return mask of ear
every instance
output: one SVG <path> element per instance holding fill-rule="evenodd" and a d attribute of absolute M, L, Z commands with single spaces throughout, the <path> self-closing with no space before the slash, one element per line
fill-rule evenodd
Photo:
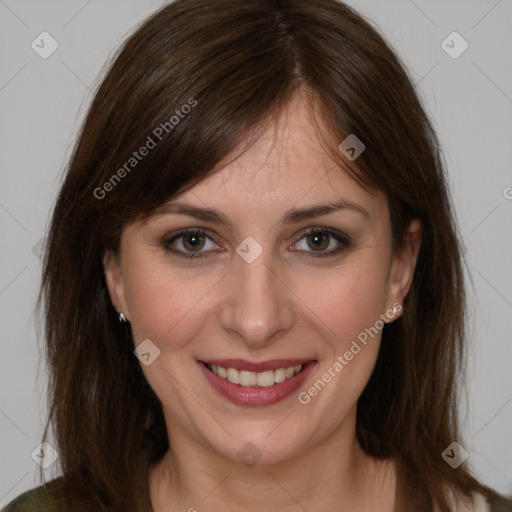
<path fill-rule="evenodd" d="M 129 314 L 125 299 L 123 278 L 118 254 L 116 254 L 112 251 L 109 250 L 104 253 L 103 260 L 103 267 L 107 286 L 111 301 L 118 313 L 123 312 L 127 320 L 129 320 Z"/>
<path fill-rule="evenodd" d="M 421 244 L 422 232 L 422 223 L 417 219 L 413 219 L 409 224 L 402 247 L 396 251 L 392 260 L 388 284 L 387 305 L 387 310 L 390 311 L 395 307 L 395 313 L 390 320 L 394 320 L 399 317 L 402 310 L 402 304 L 411 286 L 418 256 Z"/>

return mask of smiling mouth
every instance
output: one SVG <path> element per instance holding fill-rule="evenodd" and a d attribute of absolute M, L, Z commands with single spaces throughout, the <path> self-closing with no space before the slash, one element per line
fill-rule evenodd
<path fill-rule="evenodd" d="M 278 368 L 274 370 L 267 370 L 260 372 L 255 372 L 205 363 L 203 363 L 210 371 L 219 377 L 226 380 L 232 384 L 236 384 L 242 387 L 258 387 L 267 388 L 283 382 L 302 372 L 304 368 L 307 364 L 300 364 L 283 368 Z"/>

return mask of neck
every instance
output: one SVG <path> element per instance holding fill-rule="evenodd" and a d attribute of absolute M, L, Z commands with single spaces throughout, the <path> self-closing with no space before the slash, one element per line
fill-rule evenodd
<path fill-rule="evenodd" d="M 289 512 L 301 509 L 310 510 L 341 510 L 347 512 L 379 510 L 385 512 L 392 512 L 395 507 L 396 474 L 394 464 L 390 461 L 379 461 L 365 455 L 354 436 L 342 436 L 335 434 L 291 459 L 275 464 L 266 464 L 247 466 L 237 461 L 229 460 L 210 450 L 203 444 L 181 438 L 188 434 L 174 431 L 170 446 L 177 447 L 171 452 L 167 452 L 160 462 L 151 469 L 149 486 L 151 503 L 155 512 L 172 509 L 192 511 L 206 508 L 211 511 L 243 510 L 249 512 L 271 509 Z"/>

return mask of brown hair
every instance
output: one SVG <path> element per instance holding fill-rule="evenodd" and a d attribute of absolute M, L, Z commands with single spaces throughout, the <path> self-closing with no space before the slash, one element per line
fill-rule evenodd
<path fill-rule="evenodd" d="M 464 319 L 464 288 L 459 245 L 437 139 L 409 77 L 394 52 L 374 29 L 350 8 L 334 0 L 177 0 L 154 14 L 124 43 L 95 95 L 70 162 L 54 211 L 48 236 L 40 301 L 45 307 L 50 412 L 43 439 L 52 425 L 64 474 L 81 475 L 99 504 L 126 511 L 135 510 L 136 498 L 147 495 L 148 470 L 169 448 L 160 401 L 150 388 L 133 353 L 133 342 L 118 322 L 106 288 L 101 258 L 107 249 L 117 251 L 122 227 L 153 212 L 175 195 L 206 177 L 220 161 L 247 141 L 250 134 L 284 106 L 298 89 L 306 90 L 319 112 L 328 149 L 365 188 L 383 190 L 389 202 L 395 248 L 401 245 L 409 219 L 416 218 L 423 223 L 423 239 L 412 286 L 404 304 L 403 317 L 384 328 L 377 365 L 358 403 L 357 437 L 366 453 L 381 458 L 394 458 L 422 485 L 431 504 L 436 502 L 443 512 L 449 511 L 446 499 L 447 488 L 468 496 L 474 491 L 492 493 L 473 478 L 464 464 L 454 471 L 440 456 L 444 449 L 459 437 L 456 410 L 456 383 L 463 365 Z M 336 148 L 352 132 L 365 144 L 366 150 L 352 166 Z M 132 153 L 145 145 L 149 150 L 143 158 L 135 158 Z"/>

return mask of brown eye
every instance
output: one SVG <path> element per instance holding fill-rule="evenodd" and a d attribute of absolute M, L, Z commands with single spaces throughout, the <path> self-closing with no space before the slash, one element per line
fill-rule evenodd
<path fill-rule="evenodd" d="M 337 255 L 350 247 L 351 243 L 347 235 L 339 232 L 332 231 L 328 229 L 313 228 L 305 232 L 296 244 L 297 250 L 313 257 L 325 257 Z"/>
<path fill-rule="evenodd" d="M 190 228 L 192 229 L 183 230 L 169 237 L 164 238 L 162 241 L 162 247 L 166 250 L 175 255 L 186 258 L 197 258 L 207 256 L 210 251 L 218 249 L 218 247 L 209 234 L 204 230 L 196 228 Z"/>
<path fill-rule="evenodd" d="M 307 235 L 307 242 L 309 247 L 316 251 L 318 250 L 322 250 L 326 249 L 329 245 L 330 235 L 323 232 L 314 232 Z"/>
<path fill-rule="evenodd" d="M 205 243 L 206 236 L 199 234 L 188 234 L 181 237 L 183 241 L 183 247 L 188 251 L 196 251 L 202 249 Z"/>

